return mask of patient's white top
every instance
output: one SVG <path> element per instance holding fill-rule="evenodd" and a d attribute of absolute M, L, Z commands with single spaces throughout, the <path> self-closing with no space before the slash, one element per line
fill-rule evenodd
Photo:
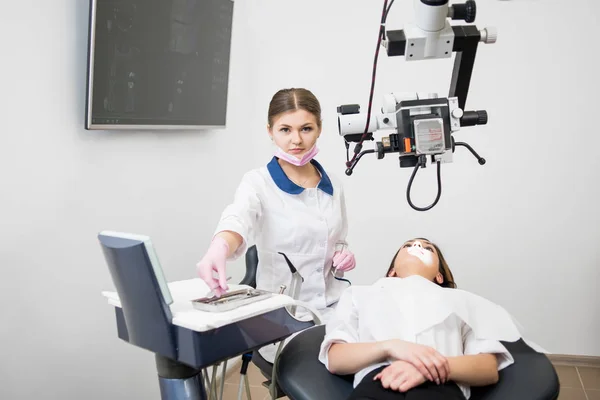
<path fill-rule="evenodd" d="M 444 288 L 420 276 L 416 275 L 405 278 L 384 278 L 369 286 L 353 286 L 345 291 L 339 301 L 334 314 L 327 324 L 325 336 L 318 359 L 328 367 L 328 350 L 333 343 L 377 342 L 392 339 L 399 339 L 432 347 L 446 357 L 484 353 L 495 353 L 498 357 L 498 371 L 514 363 L 513 357 L 499 341 L 517 341 L 521 336 L 510 315 L 501 307 L 476 295 L 457 289 Z M 355 374 L 354 384 L 355 388 L 367 373 L 381 366 L 390 364 L 392 360 L 368 366 Z M 459 385 L 466 398 L 470 398 L 470 387 L 463 385 Z"/>

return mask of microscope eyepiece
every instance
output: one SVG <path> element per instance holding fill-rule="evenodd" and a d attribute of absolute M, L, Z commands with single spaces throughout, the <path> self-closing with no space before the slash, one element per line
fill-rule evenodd
<path fill-rule="evenodd" d="M 476 18 L 476 4 L 474 0 L 468 0 L 462 4 L 456 4 L 452 5 L 452 20 L 463 20 L 468 23 L 473 23 Z"/>

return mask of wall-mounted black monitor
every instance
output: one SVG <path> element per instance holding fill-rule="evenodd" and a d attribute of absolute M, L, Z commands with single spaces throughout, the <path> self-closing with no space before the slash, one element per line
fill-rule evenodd
<path fill-rule="evenodd" d="M 87 97 L 85 129 L 117 130 L 128 129 L 193 129 L 220 128 L 225 127 L 228 89 L 233 5 L 233 0 L 91 0 L 88 48 Z"/>

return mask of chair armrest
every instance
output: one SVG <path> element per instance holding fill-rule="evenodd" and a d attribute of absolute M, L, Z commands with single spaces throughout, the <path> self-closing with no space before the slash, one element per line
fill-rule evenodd
<path fill-rule="evenodd" d="M 348 398 L 353 389 L 353 375 L 343 376 L 331 374 L 318 359 L 318 353 L 325 334 L 325 325 L 319 325 L 301 332 L 285 346 L 281 353 L 276 367 L 278 384 L 289 397 L 296 400 L 307 400 L 328 399 L 335 400 Z"/>
<path fill-rule="evenodd" d="M 472 387 L 471 392 L 471 400 L 503 400 L 508 399 L 521 400 L 554 400 L 558 399 L 560 388 L 558 377 L 552 364 L 545 354 L 536 352 L 523 341 L 522 339 L 516 342 L 501 342 L 514 358 L 515 363 L 500 371 L 498 384 L 482 387 Z"/>

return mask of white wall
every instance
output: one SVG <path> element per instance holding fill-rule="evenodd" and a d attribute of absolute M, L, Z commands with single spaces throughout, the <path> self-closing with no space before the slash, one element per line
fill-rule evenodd
<path fill-rule="evenodd" d="M 113 287 L 95 236 L 99 230 L 112 229 L 152 235 L 169 281 L 194 277 L 194 265 L 205 249 L 222 208 L 228 203 L 244 170 L 267 163 L 272 150 L 264 132 L 267 104 L 273 93 L 281 87 L 306 86 L 322 100 L 325 127 L 319 160 L 345 181 L 351 225 L 350 241 L 360 265 L 349 277 L 356 283 L 369 283 L 380 277 L 401 241 L 422 234 L 440 243 L 461 287 L 478 293 L 509 308 L 527 329 L 531 338 L 552 352 L 600 356 L 598 282 L 600 219 L 598 207 L 600 168 L 596 153 L 600 143 L 597 127 L 598 59 L 593 51 L 600 4 L 591 0 L 565 1 L 551 0 L 479 1 L 478 24 L 498 26 L 500 33 L 498 44 L 480 46 L 467 108 L 488 109 L 491 122 L 485 127 L 467 129 L 455 136 L 472 144 L 489 162 L 481 168 L 464 148 L 457 151 L 454 164 L 443 166 L 443 196 L 438 206 L 425 214 L 412 211 L 405 201 L 405 189 L 411 171 L 399 169 L 395 156 L 379 161 L 365 156 L 351 178 L 344 175 L 345 150 L 336 128 L 336 105 L 359 102 L 366 108 L 381 3 L 355 0 L 258 0 L 236 1 L 228 129 L 220 132 L 98 133 L 83 130 L 88 1 L 59 0 L 7 3 L 0 18 L 2 102 L 0 229 L 0 264 L 3 268 L 0 337 L 0 399 L 159 398 L 152 355 L 117 340 L 113 313 L 99 293 Z M 447 91 L 452 62 L 408 63 L 399 58 L 387 59 L 382 51 L 376 89 L 375 105 L 386 91 Z M 418 173 L 412 198 L 423 205 L 435 197 L 433 168 Z M 411 1 L 397 0 L 387 26 L 399 27 L 413 18 Z M 229 267 L 236 281 L 244 274 L 239 262 Z"/>

